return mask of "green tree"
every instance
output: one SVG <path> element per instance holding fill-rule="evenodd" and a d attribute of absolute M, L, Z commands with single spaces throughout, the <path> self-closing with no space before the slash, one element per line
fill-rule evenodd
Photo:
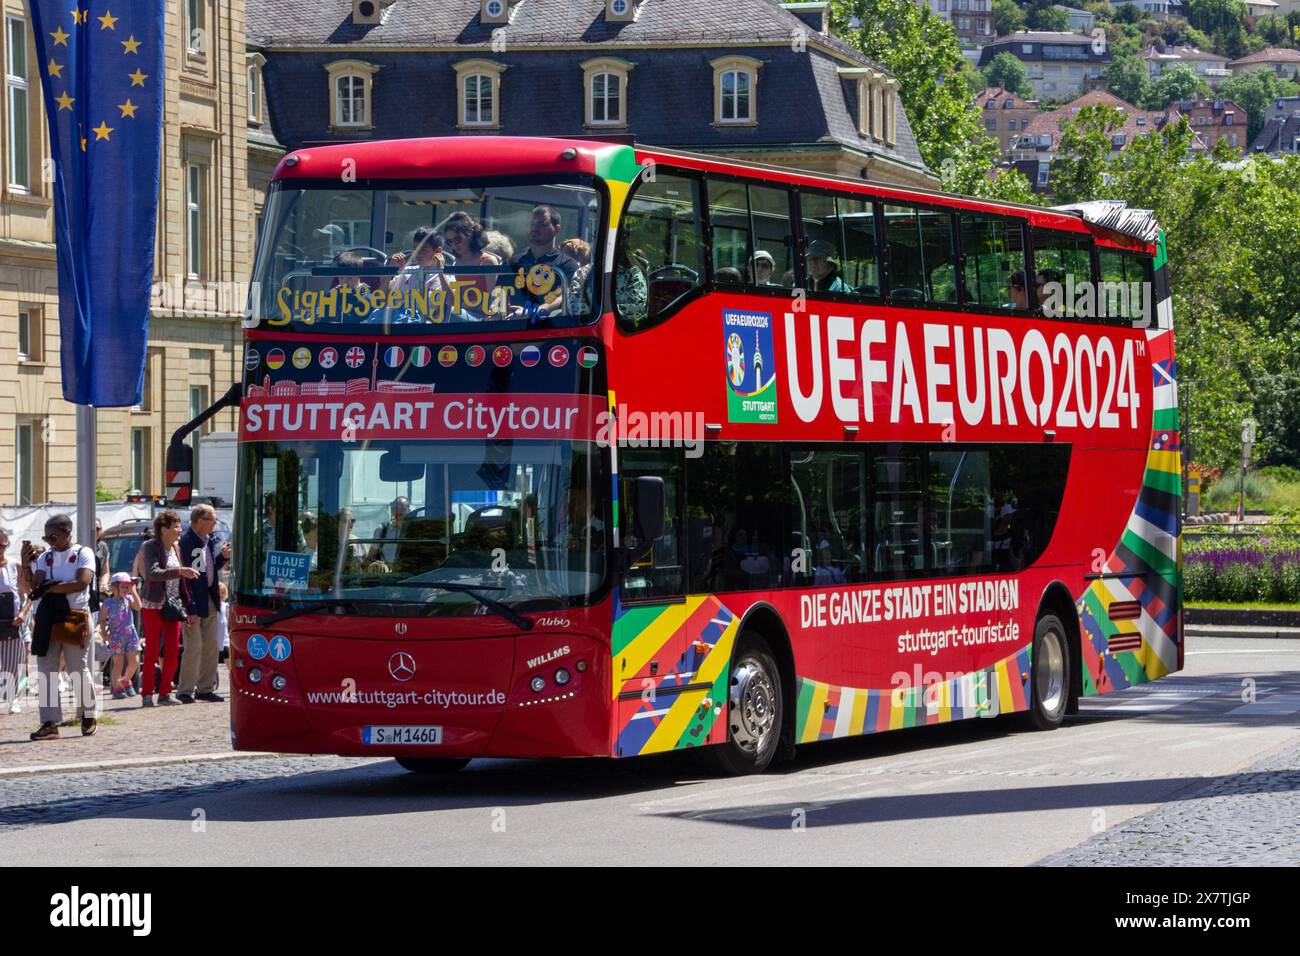
<path fill-rule="evenodd" d="M 1142 13 L 1134 3 L 1124 3 L 1116 7 L 1115 20 L 1120 23 L 1135 25 L 1141 21 L 1143 17 Z"/>
<path fill-rule="evenodd" d="M 972 64 L 970 60 L 963 57 L 958 67 L 958 74 L 965 83 L 971 98 L 975 97 L 988 86 L 987 80 L 982 72 Z"/>
<path fill-rule="evenodd" d="M 1152 83 L 1146 65 L 1136 57 L 1129 55 L 1117 57 L 1103 69 L 1103 74 L 1107 90 L 1124 101 L 1137 105 L 1145 101 L 1150 94 Z"/>
<path fill-rule="evenodd" d="M 993 0 L 992 8 L 996 35 L 1003 36 L 1024 29 L 1026 21 L 1024 12 L 1014 0 Z"/>
<path fill-rule="evenodd" d="M 1260 422 L 1258 446 L 1261 462 L 1294 464 L 1300 461 L 1300 283 L 1294 282 L 1292 258 L 1277 251 L 1300 249 L 1300 157 L 1226 163 L 1230 149 L 1192 158 L 1188 151 L 1192 131 L 1185 117 L 1157 133 L 1139 138 L 1122 153 L 1106 159 L 1096 197 L 1122 199 L 1134 206 L 1151 209 L 1166 232 L 1180 378 L 1196 461 L 1221 466 L 1232 465 L 1239 453 L 1240 421 L 1248 413 Z"/>
<path fill-rule="evenodd" d="M 1197 29 L 1207 34 L 1213 35 L 1219 30 L 1240 27 L 1246 12 L 1245 4 L 1239 0 L 1186 0 L 1187 21 Z"/>
<path fill-rule="evenodd" d="M 1028 195 L 1028 183 L 1015 172 L 989 177 L 1000 145 L 985 134 L 980 116 L 963 76 L 961 51 L 950 25 L 936 17 L 929 8 L 907 0 L 831 0 L 831 30 L 870 59 L 887 67 L 898 78 L 900 99 L 925 164 L 940 175 L 945 190 L 983 196 Z"/>
<path fill-rule="evenodd" d="M 1289 31 L 1285 20 L 1281 17 L 1274 15 L 1258 18 L 1256 22 L 1256 34 L 1270 46 L 1279 46 L 1289 42 Z"/>
<path fill-rule="evenodd" d="M 1123 125 L 1123 112 L 1104 104 L 1093 104 L 1083 107 L 1063 128 L 1057 155 L 1051 166 L 1053 192 L 1060 203 L 1071 203 L 1101 198 L 1108 158 L 1112 148 L 1111 133 Z"/>
<path fill-rule="evenodd" d="M 1033 91 L 1026 69 L 1022 61 L 1009 51 L 996 54 L 982 72 L 988 85 L 1001 87 L 1021 97 L 1032 97 Z"/>
<path fill-rule="evenodd" d="M 1064 10 L 1045 2 L 1032 7 L 1027 16 L 1027 22 L 1032 29 L 1042 31 L 1065 32 L 1069 30 L 1069 14 Z"/>
<path fill-rule="evenodd" d="M 1195 73 L 1194 69 L 1186 64 L 1179 64 L 1165 71 L 1148 91 L 1148 94 L 1139 105 L 1147 109 L 1156 110 L 1162 109 L 1172 102 L 1195 97 L 1208 92 L 1208 88 L 1202 79 Z"/>
<path fill-rule="evenodd" d="M 1248 119 L 1247 137 L 1252 140 L 1259 132 L 1270 104 L 1278 98 L 1300 94 L 1300 86 L 1291 81 L 1282 79 L 1269 70 L 1254 70 L 1233 75 L 1218 86 L 1217 95 L 1232 101 L 1246 111 Z"/>

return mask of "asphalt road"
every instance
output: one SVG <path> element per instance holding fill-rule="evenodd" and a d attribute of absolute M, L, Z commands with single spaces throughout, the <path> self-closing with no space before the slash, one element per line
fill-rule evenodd
<path fill-rule="evenodd" d="M 6 859 L 58 861 L 59 865 L 456 864 L 584 863 L 1019 864 L 1071 862 L 1067 850 L 1088 841 L 1095 847 L 1138 815 L 1191 806 L 1217 790 L 1230 794 L 1197 820 L 1202 830 L 1176 861 L 1197 862 L 1197 846 L 1216 850 L 1217 815 L 1223 815 L 1223 840 L 1239 840 L 1257 792 L 1290 801 L 1300 798 L 1300 786 L 1275 767 L 1279 754 L 1300 746 L 1300 641 L 1198 638 L 1191 641 L 1185 671 L 1150 686 L 1091 701 L 1064 728 L 1044 734 L 1025 730 L 1013 719 L 979 720 L 801 748 L 798 760 L 761 777 L 710 779 L 680 756 L 632 761 L 477 761 L 455 776 L 432 778 L 409 774 L 390 761 L 296 758 L 77 774 L 49 774 L 6 781 L 0 800 L 0 846 Z M 1275 803 L 1260 818 L 1261 831 L 1278 811 Z"/>

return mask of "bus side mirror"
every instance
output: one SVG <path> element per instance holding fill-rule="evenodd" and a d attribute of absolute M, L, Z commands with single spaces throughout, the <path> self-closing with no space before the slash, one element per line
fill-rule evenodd
<path fill-rule="evenodd" d="M 661 477 L 643 476 L 637 478 L 632 489 L 632 505 L 633 523 L 625 543 L 630 560 L 635 560 L 650 551 L 655 540 L 663 535 L 665 520 L 665 501 L 664 482 Z"/>

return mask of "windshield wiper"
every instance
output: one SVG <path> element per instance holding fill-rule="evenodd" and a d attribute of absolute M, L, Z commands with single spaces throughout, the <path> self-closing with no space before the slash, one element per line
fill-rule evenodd
<path fill-rule="evenodd" d="M 505 590 L 504 587 L 492 585 L 474 585 L 455 582 L 438 582 L 416 583 L 401 582 L 387 586 L 442 590 L 466 594 L 479 602 L 483 606 L 506 619 L 522 630 L 530 630 L 534 625 L 533 621 L 523 616 L 508 606 L 481 592 L 487 590 L 498 591 Z"/>
<path fill-rule="evenodd" d="M 303 614 L 317 611 L 324 607 L 355 607 L 355 601 L 351 599 L 331 598 L 316 599 L 310 604 L 284 610 L 271 615 L 256 618 L 256 625 L 264 627 Z"/>

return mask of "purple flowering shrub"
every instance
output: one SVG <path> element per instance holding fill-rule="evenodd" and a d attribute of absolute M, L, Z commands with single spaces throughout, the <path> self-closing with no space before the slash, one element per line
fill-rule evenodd
<path fill-rule="evenodd" d="M 1262 537 L 1248 543 L 1232 543 L 1214 544 L 1188 549 L 1184 555 L 1184 578 L 1185 598 L 1190 601 L 1220 601 L 1235 603 L 1257 601 L 1287 603 L 1300 603 L 1300 548 L 1291 543 L 1280 545 Z"/>

